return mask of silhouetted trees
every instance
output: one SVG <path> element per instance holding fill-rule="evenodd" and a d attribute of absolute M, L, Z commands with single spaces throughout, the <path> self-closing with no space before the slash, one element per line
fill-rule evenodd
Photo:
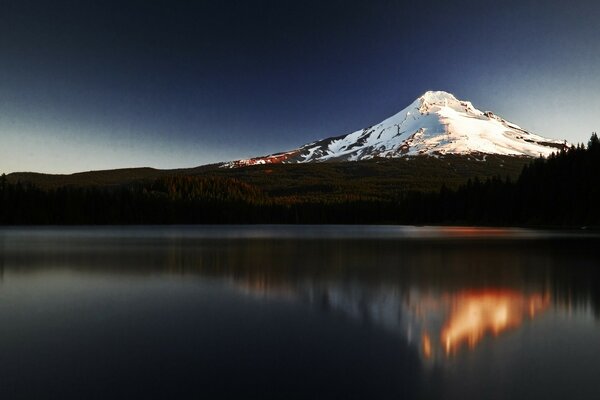
<path fill-rule="evenodd" d="M 515 183 L 507 179 L 494 178 L 481 182 L 477 181 L 469 182 L 454 192 L 446 193 L 441 192 L 432 196 L 430 207 L 434 210 L 441 209 L 442 215 L 422 216 L 429 221 L 460 222 L 497 225 L 523 225 L 587 226 L 600 224 L 600 141 L 595 133 L 590 140 L 586 149 L 583 145 L 574 146 L 570 149 L 553 155 L 546 159 L 537 159 L 525 167 Z"/>

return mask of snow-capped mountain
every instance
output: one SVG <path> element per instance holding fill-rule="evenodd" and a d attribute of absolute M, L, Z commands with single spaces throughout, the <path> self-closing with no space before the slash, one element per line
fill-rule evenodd
<path fill-rule="evenodd" d="M 296 163 L 338 161 L 354 161 L 370 159 L 378 157 L 391 158 L 420 155 L 469 154 L 495 154 L 534 157 L 547 156 L 565 146 L 566 142 L 542 137 L 528 132 L 517 125 L 507 121 L 489 111 L 482 112 L 474 107 L 471 102 L 459 100 L 452 94 L 442 91 L 428 91 L 403 110 L 378 124 L 349 134 L 325 139 L 310 143 L 293 150 L 255 158 L 239 160 L 225 163 L 224 167 L 235 167 L 259 164 L 278 163 Z"/>

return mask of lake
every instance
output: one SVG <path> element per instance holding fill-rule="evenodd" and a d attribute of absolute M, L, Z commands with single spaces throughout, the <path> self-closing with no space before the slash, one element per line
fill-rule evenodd
<path fill-rule="evenodd" d="M 168 227 L 0 227 L 0 392 L 5 399 L 224 398 L 370 398 L 600 399 L 600 236 L 586 231 L 560 232 L 517 229 L 371 226 L 172 226 Z"/>

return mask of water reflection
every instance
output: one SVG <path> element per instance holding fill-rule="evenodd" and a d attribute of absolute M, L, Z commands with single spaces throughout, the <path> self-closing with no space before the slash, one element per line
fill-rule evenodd
<path fill-rule="evenodd" d="M 517 328 L 523 321 L 525 317 L 533 318 L 536 314 L 545 309 L 549 303 L 549 297 L 538 294 L 527 295 L 513 291 L 493 290 L 489 291 L 469 291 L 458 293 L 449 300 L 451 313 L 442 330 L 440 339 L 447 354 L 457 351 L 459 347 L 466 343 L 471 349 L 480 341 L 485 334 L 490 333 L 496 335 L 509 328 Z"/>
<path fill-rule="evenodd" d="M 182 366 L 176 371 L 191 382 L 204 374 L 206 388 L 213 384 L 233 371 L 257 393 L 264 394 L 254 382 L 286 388 L 298 398 L 314 397 L 315 391 L 329 385 L 330 394 L 353 393 L 362 397 L 411 397 L 418 391 L 423 398 L 476 398 L 478 385 L 496 387 L 498 373 L 511 385 L 509 395 L 497 388 L 500 397 L 532 398 L 548 387 L 548 399 L 569 396 L 559 389 L 572 385 L 590 396 L 600 392 L 591 374 L 600 367 L 600 292 L 598 239 L 594 237 L 562 237 L 523 230 L 485 230 L 470 228 L 428 228 L 413 237 L 408 229 L 395 238 L 391 227 L 379 232 L 373 227 L 362 240 L 355 226 L 339 235 L 330 227 L 315 241 L 303 227 L 298 238 L 279 227 L 269 234 L 268 227 L 256 227 L 245 233 L 218 230 L 216 238 L 204 230 L 197 234 L 187 228 L 178 236 L 175 229 L 143 231 L 127 230 L 125 236 L 118 231 L 76 229 L 27 235 L 26 229 L 16 234 L 0 231 L 0 322 L 5 328 L 0 334 L 0 349 L 13 355 L 15 363 L 31 347 L 31 360 L 47 353 L 46 366 L 62 357 L 52 352 L 53 348 L 79 355 L 78 340 L 95 344 L 96 358 L 111 366 L 114 358 L 128 366 L 121 372 L 126 375 L 137 368 L 160 381 L 160 374 L 146 362 L 132 363 L 130 358 L 113 353 L 115 344 L 127 343 L 125 354 L 138 348 L 137 359 Z M 38 332 L 47 332 L 55 342 L 49 348 L 32 346 L 23 337 L 36 344 Z M 523 380 L 519 392 L 514 385 L 529 372 L 539 378 L 535 386 Z M 288 389 L 301 380 L 306 392 Z M 255 363 L 265 357 L 271 361 L 257 369 Z M 60 298 L 55 308 L 37 311 Z M 0 364 L 0 373 L 10 374 L 9 366 Z M 570 372 L 569 368 L 576 360 L 582 366 Z M 114 379 L 109 367 L 101 372 Z M 85 297 L 100 290 L 97 299 Z M 70 310 L 77 310 L 67 319 L 63 314 Z M 52 323 L 67 320 L 70 324 Z"/>
<path fill-rule="evenodd" d="M 526 320 L 530 321 L 544 312 L 551 304 L 550 293 L 531 293 L 519 292 L 513 289 L 472 289 L 455 292 L 433 293 L 422 294 L 417 290 L 406 292 L 391 287 L 381 286 L 377 288 L 376 293 L 369 289 L 356 286 L 346 287 L 333 284 L 317 285 L 310 281 L 294 286 L 272 284 L 259 280 L 233 281 L 236 288 L 249 295 L 270 296 L 307 302 L 318 306 L 323 310 L 340 313 L 362 323 L 377 324 L 400 335 L 411 344 L 415 345 L 425 361 L 441 362 L 458 352 L 461 348 L 474 349 L 477 343 L 486 337 L 496 337 L 505 331 L 518 328 Z"/>

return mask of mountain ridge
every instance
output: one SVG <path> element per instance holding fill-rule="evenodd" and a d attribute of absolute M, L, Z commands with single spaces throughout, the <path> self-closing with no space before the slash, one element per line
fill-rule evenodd
<path fill-rule="evenodd" d="M 443 91 L 428 91 L 399 112 L 377 124 L 348 134 L 330 137 L 312 142 L 295 149 L 264 156 L 226 162 L 221 166 L 232 168 L 260 164 L 321 162 L 334 161 L 357 161 L 378 158 L 396 158 L 420 155 L 440 156 L 446 154 L 492 154 L 531 157 L 545 157 L 569 146 L 567 142 L 543 137 L 529 132 L 518 125 L 508 121 L 490 111 L 480 111 L 469 101 L 460 100 L 450 93 Z"/>

